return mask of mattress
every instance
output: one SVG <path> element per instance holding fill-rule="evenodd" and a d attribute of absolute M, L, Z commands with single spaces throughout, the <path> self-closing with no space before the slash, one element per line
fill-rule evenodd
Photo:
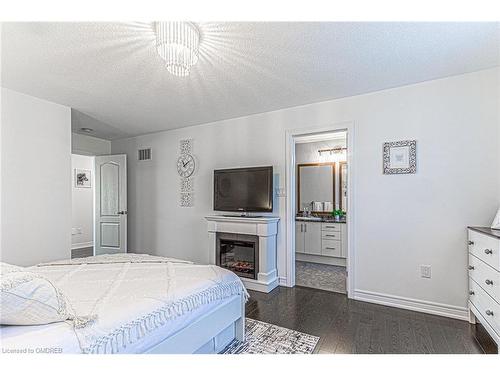
<path fill-rule="evenodd" d="M 143 353 L 239 294 L 248 295 L 239 278 L 231 272 L 213 265 L 200 265 L 173 259 L 133 255 L 129 257 L 123 255 L 92 257 L 81 260 L 65 261 L 39 265 L 29 269 L 41 274 L 53 282 L 66 296 L 70 306 L 77 317 L 88 320 L 88 324 L 78 327 L 71 320 L 39 326 L 1 326 L 0 331 L 0 345 L 3 353 Z"/>

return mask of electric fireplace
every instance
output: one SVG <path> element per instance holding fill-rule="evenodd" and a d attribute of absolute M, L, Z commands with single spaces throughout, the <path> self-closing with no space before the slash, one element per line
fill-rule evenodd
<path fill-rule="evenodd" d="M 257 275 L 259 271 L 258 266 L 259 262 L 258 258 L 259 250 L 259 240 L 258 236 L 241 234 L 216 232 L 216 264 L 221 267 L 229 270 L 241 277 L 253 279 L 257 279 Z"/>

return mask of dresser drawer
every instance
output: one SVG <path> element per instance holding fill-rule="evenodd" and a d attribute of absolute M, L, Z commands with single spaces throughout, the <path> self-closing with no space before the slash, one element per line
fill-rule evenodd
<path fill-rule="evenodd" d="M 341 233 L 339 232 L 322 232 L 322 239 L 327 240 L 339 240 L 339 242 L 342 238 Z"/>
<path fill-rule="evenodd" d="M 325 256 L 328 256 L 341 257 L 342 251 L 342 245 L 341 241 L 336 240 L 324 239 L 322 241 L 322 250 L 321 254 Z"/>
<path fill-rule="evenodd" d="M 337 223 L 322 223 L 322 231 L 331 232 L 340 232 L 341 230 L 341 224 Z"/>
<path fill-rule="evenodd" d="M 500 335 L 500 305 L 491 298 L 481 287 L 476 284 L 474 280 L 469 279 L 470 297 L 471 304 L 472 303 L 495 332 Z"/>
<path fill-rule="evenodd" d="M 469 230 L 468 234 L 469 244 L 469 252 L 476 256 L 490 266 L 496 269 L 496 270 L 500 270 L 500 240 L 490 236 L 485 235 L 473 230 Z"/>
<path fill-rule="evenodd" d="M 500 273 L 477 258 L 473 255 L 469 253 L 469 277 L 471 278 L 495 300 L 500 303 Z"/>

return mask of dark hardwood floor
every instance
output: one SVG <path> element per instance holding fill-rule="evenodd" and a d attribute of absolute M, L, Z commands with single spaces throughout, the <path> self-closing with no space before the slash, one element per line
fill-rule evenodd
<path fill-rule="evenodd" d="M 297 286 L 293 288 L 279 287 L 268 294 L 249 291 L 251 297 L 246 306 L 246 317 L 254 319 L 321 337 L 315 352 L 320 353 L 406 353 L 410 354 L 429 353 L 474 353 L 495 352 L 496 348 L 489 343 L 480 345 L 475 337 L 477 329 L 468 322 L 352 300 L 342 294 Z"/>

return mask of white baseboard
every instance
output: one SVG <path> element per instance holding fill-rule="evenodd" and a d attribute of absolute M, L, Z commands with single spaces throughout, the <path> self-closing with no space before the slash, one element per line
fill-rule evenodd
<path fill-rule="evenodd" d="M 91 241 L 92 242 L 78 243 L 72 244 L 71 249 L 72 250 L 83 248 L 89 247 L 93 247 L 93 242 Z"/>
<path fill-rule="evenodd" d="M 403 297 L 380 293 L 355 289 L 353 299 L 361 301 L 384 305 L 394 307 L 415 311 L 442 316 L 468 321 L 469 317 L 467 308 L 421 300 Z"/>

